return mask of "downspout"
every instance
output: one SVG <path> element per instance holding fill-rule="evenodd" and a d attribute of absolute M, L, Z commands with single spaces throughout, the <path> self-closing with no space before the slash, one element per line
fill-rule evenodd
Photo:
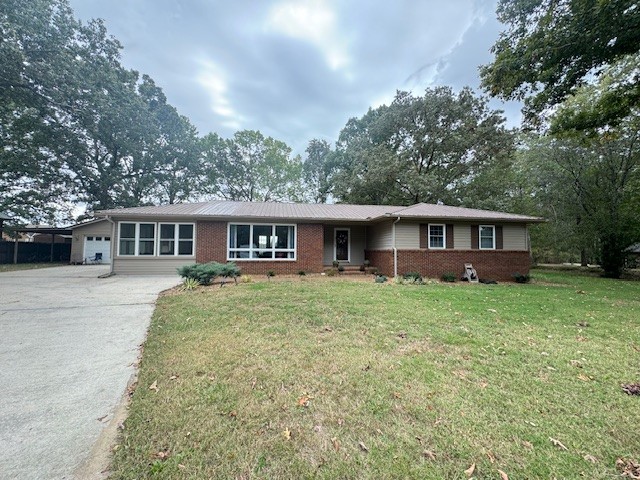
<path fill-rule="evenodd" d="M 394 278 L 397 277 L 398 273 L 397 268 L 397 258 L 396 237 L 396 224 L 400 221 L 401 217 L 398 216 L 396 220 L 393 222 L 392 227 L 392 243 L 394 262 Z"/>
<path fill-rule="evenodd" d="M 115 234 L 116 232 L 116 226 L 115 222 L 111 219 L 109 215 L 105 216 L 105 217 L 108 222 L 112 225 L 111 231 L 110 254 L 110 268 L 109 275 L 113 275 L 114 273 L 115 252 L 116 238 Z"/>

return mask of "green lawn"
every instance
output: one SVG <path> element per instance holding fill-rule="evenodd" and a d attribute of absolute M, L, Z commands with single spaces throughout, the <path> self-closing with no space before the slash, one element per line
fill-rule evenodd
<path fill-rule="evenodd" d="M 311 277 L 210 288 L 164 296 L 158 302 L 141 363 L 139 381 L 112 465 L 115 478 L 235 478 L 239 479 L 348 478 L 402 478 L 443 479 L 468 478 L 464 471 L 475 463 L 474 478 L 499 479 L 501 470 L 512 479 L 539 478 L 610 478 L 617 475 L 616 459 L 640 460 L 639 397 L 626 395 L 619 385 L 640 381 L 640 282 L 610 280 L 564 272 L 534 272 L 535 283 L 490 285 L 438 284 L 407 286 L 330 278 Z"/>
<path fill-rule="evenodd" d="M 55 267 L 68 265 L 68 262 L 60 263 L 56 262 L 52 263 L 46 262 L 48 263 L 31 263 L 9 264 L 0 264 L 0 273 L 5 272 L 24 270 L 37 269 Z"/>

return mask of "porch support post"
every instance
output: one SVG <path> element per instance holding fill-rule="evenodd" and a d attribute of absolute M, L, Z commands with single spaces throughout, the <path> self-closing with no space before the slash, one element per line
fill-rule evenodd
<path fill-rule="evenodd" d="M 14 240 L 14 244 L 13 261 L 14 264 L 17 264 L 18 256 L 18 240 L 17 233 L 16 231 L 16 236 Z"/>

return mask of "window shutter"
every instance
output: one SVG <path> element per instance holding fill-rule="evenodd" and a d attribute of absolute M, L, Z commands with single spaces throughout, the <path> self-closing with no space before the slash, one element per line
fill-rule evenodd
<path fill-rule="evenodd" d="M 496 249 L 503 249 L 503 229 L 502 225 L 496 225 L 495 228 L 495 235 Z"/>
<path fill-rule="evenodd" d="M 449 249 L 453 249 L 454 247 L 454 228 L 453 224 L 446 224 L 446 248 Z"/>
<path fill-rule="evenodd" d="M 428 248 L 429 235 L 428 228 L 428 224 L 420 224 L 419 233 L 419 248 L 424 249 Z"/>
<path fill-rule="evenodd" d="M 474 249 L 479 249 L 479 225 L 471 225 L 471 248 Z"/>

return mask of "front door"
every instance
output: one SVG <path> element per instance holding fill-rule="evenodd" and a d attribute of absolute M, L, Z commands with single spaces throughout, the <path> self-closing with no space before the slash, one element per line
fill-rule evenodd
<path fill-rule="evenodd" d="M 350 254 L 350 248 L 349 229 L 341 229 L 335 228 L 335 241 L 334 245 L 335 249 L 335 260 L 340 261 L 348 262 L 350 259 L 349 252 Z"/>

